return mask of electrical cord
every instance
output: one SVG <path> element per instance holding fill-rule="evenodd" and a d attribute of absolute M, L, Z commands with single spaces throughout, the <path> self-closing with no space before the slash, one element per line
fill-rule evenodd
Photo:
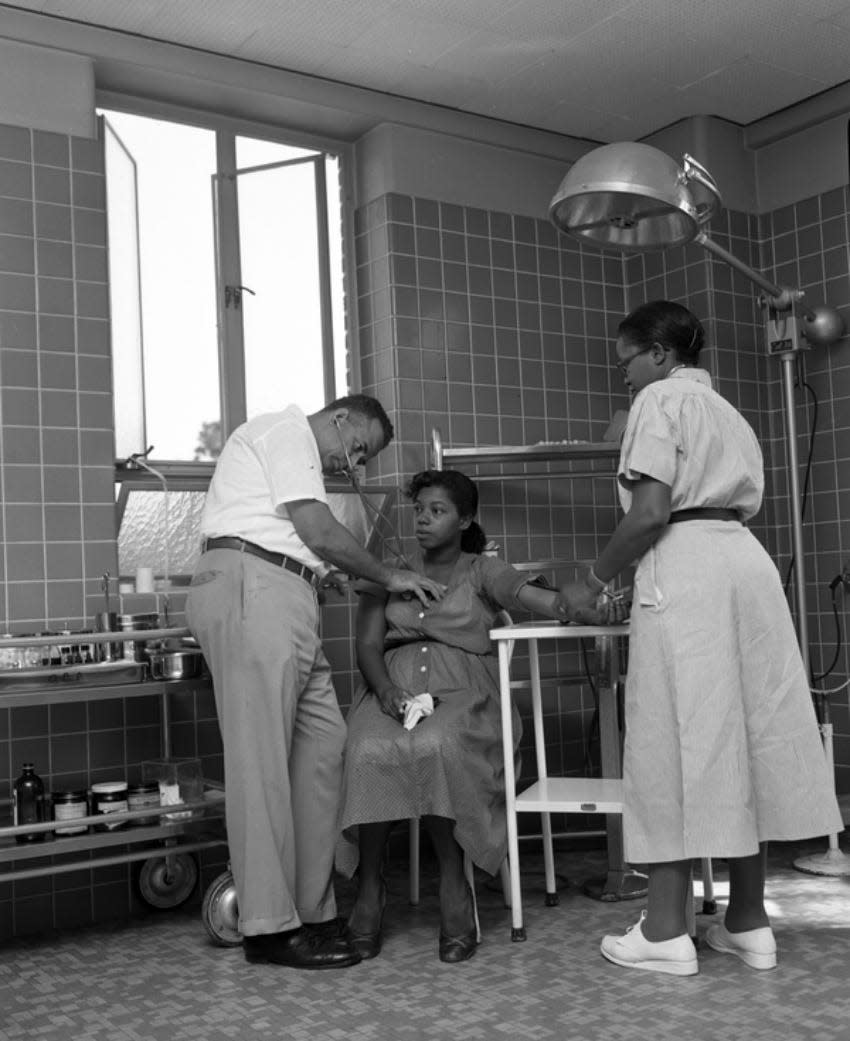
<path fill-rule="evenodd" d="M 583 667 L 594 699 L 594 710 L 584 747 L 584 767 L 586 776 L 592 776 L 593 766 L 591 747 L 593 740 L 599 736 L 599 697 L 595 681 L 590 666 L 586 639 L 580 639 L 579 643 L 581 651 Z"/>
<path fill-rule="evenodd" d="M 815 390 L 806 380 L 802 373 L 801 359 L 797 358 L 797 376 L 794 387 L 803 387 L 811 397 L 813 411 L 809 434 L 809 442 L 803 487 L 801 497 L 801 521 L 805 519 L 810 487 L 815 436 L 818 428 L 819 401 Z M 840 574 L 829 584 L 832 595 L 832 608 L 836 629 L 836 647 L 832 662 L 823 674 L 815 675 L 810 669 L 810 684 L 814 684 L 829 676 L 836 666 L 843 646 L 843 637 L 836 599 L 836 589 L 843 579 Z M 795 556 L 792 551 L 784 583 L 784 590 L 787 595 L 792 575 L 795 569 Z M 832 693 L 811 688 L 813 693 L 822 694 Z M 838 687 L 834 693 L 843 689 L 846 684 Z"/>
<path fill-rule="evenodd" d="M 836 687 L 827 689 L 810 688 L 810 693 L 824 696 L 830 696 L 841 692 L 850 687 L 850 677 L 845 682 Z"/>
<path fill-rule="evenodd" d="M 834 669 L 838 661 L 843 645 L 843 634 L 837 600 L 837 590 L 843 582 L 843 574 L 838 574 L 831 582 L 829 587 L 831 592 L 832 608 L 836 631 L 836 646 L 832 661 L 827 669 L 821 674 L 811 676 L 812 683 L 816 683 L 826 678 Z M 818 690 L 814 693 L 825 694 L 830 692 Z M 837 689 L 841 690 L 846 684 Z"/>

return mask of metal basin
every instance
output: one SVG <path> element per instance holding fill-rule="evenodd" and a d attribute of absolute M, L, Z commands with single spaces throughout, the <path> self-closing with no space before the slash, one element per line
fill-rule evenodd
<path fill-rule="evenodd" d="M 199 649 L 181 649 L 149 650 L 147 654 L 152 678 L 159 680 L 180 680 L 198 677 L 202 674 L 204 666 L 203 654 Z"/>

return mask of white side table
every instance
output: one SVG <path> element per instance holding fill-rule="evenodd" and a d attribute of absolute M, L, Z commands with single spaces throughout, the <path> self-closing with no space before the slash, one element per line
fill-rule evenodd
<path fill-rule="evenodd" d="M 607 626 L 565 625 L 555 621 L 536 621 L 495 628 L 489 634 L 498 646 L 505 776 L 513 941 L 526 940 L 521 903 L 517 814 L 523 812 L 541 813 L 546 884 L 546 904 L 551 907 L 559 902 L 556 889 L 550 813 L 605 813 L 608 837 L 608 872 L 602 888 L 601 899 L 620 899 L 627 895 L 630 882 L 644 877 L 626 870 L 623 860 L 621 755 L 617 704 L 618 664 L 617 641 L 628 637 L 629 623 Z M 542 640 L 577 640 L 584 638 L 594 639 L 598 682 L 599 718 L 602 778 L 550 778 L 547 771 L 544 734 L 538 644 Z M 529 657 L 537 773 L 537 781 L 517 796 L 514 763 L 510 674 L 510 641 L 527 640 Z"/>

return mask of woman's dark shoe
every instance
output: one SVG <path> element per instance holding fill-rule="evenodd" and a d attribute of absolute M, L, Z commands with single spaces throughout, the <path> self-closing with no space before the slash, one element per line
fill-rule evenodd
<path fill-rule="evenodd" d="M 376 929 L 372 931 L 366 931 L 360 932 L 353 929 L 349 923 L 347 930 L 347 936 L 352 948 L 359 954 L 362 960 L 367 960 L 377 957 L 380 953 L 382 946 L 382 930 L 383 918 L 386 905 L 386 886 L 382 879 L 379 916 Z"/>
<path fill-rule="evenodd" d="M 439 957 L 442 962 L 451 963 L 458 963 L 469 959 L 474 955 L 478 942 L 477 930 L 473 928 L 468 933 L 455 937 L 448 936 L 441 931 L 439 938 Z"/>
<path fill-rule="evenodd" d="M 474 890 L 467 880 L 466 887 L 467 904 L 471 905 L 471 926 L 467 931 L 455 936 L 448 935 L 441 926 L 439 938 L 439 957 L 441 961 L 448 963 L 457 963 L 465 961 L 473 956 L 476 948 L 480 941 L 480 929 L 477 910 L 477 904 Z"/>

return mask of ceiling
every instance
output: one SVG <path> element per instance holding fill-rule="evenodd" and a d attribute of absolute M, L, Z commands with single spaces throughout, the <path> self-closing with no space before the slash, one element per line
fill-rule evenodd
<path fill-rule="evenodd" d="M 641 138 L 690 115 L 714 115 L 744 126 L 850 79 L 850 0 L 178 0 L 3 0 L 3 5 L 211 52 L 561 134 L 603 142 Z"/>

